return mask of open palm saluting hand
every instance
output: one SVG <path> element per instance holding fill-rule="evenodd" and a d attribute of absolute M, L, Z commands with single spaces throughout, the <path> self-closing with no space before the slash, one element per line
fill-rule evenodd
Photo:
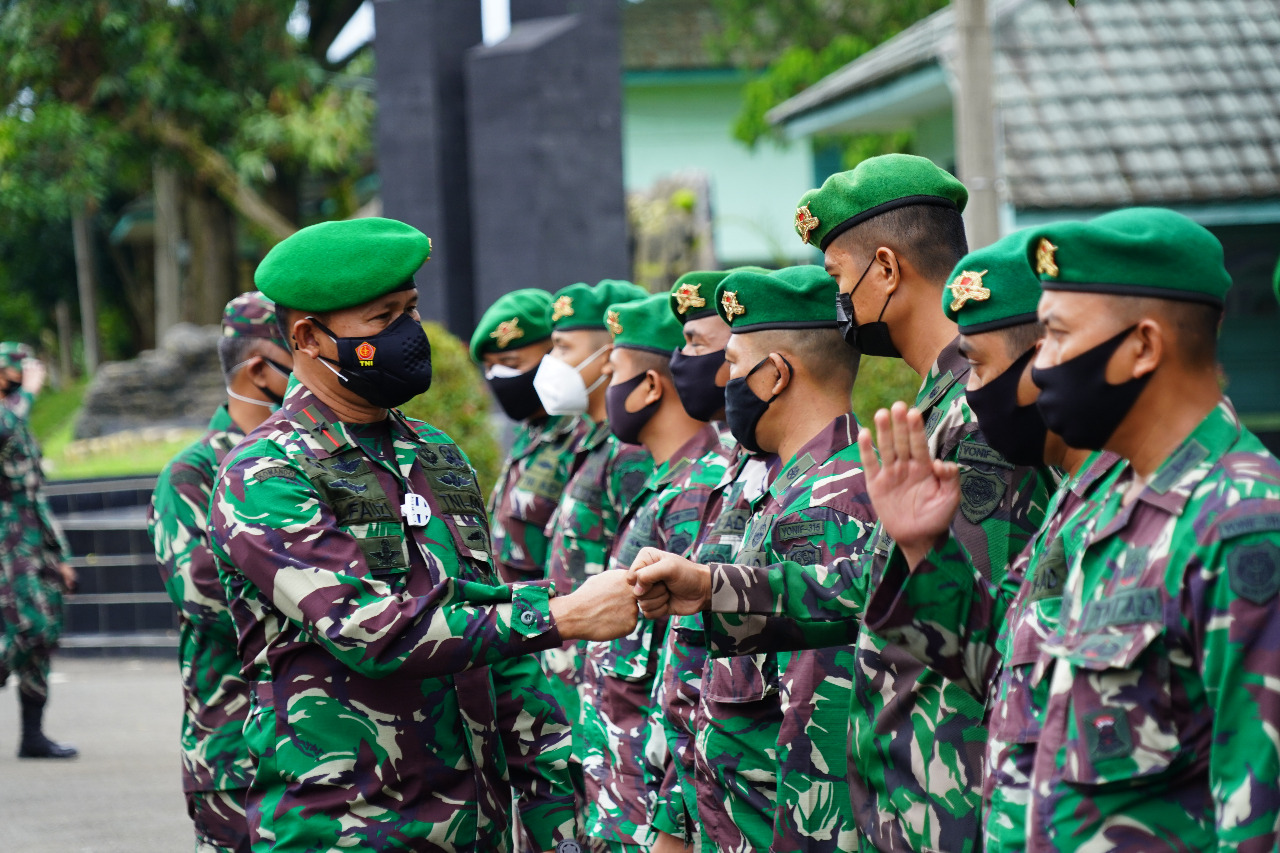
<path fill-rule="evenodd" d="M 929 451 L 922 416 L 917 410 L 897 401 L 890 410 L 879 409 L 874 418 L 880 459 L 876 459 L 870 430 L 864 428 L 859 432 L 858 445 L 865 474 L 867 490 L 885 531 L 895 542 L 912 567 L 920 562 L 939 538 L 945 534 L 958 508 L 960 500 L 959 471 L 956 464 L 934 460 Z"/>

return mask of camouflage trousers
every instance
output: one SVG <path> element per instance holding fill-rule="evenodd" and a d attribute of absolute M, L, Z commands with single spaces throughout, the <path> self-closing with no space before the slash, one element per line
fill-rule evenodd
<path fill-rule="evenodd" d="M 195 853 L 251 853 L 247 813 L 247 789 L 187 792 L 186 797 L 188 814 L 195 825 Z"/>
<path fill-rule="evenodd" d="M 695 713 L 695 773 L 699 818 L 703 851 L 727 851 L 734 853 L 769 850 L 772 844 L 777 798 L 777 736 L 782 717 L 776 694 L 752 702 L 726 703 L 702 700 Z"/>
<path fill-rule="evenodd" d="M 0 611 L 3 615 L 5 634 L 4 648 L 5 654 L 4 666 L 18 678 L 19 689 L 25 694 L 39 698 L 47 697 L 51 654 L 56 649 L 63 625 L 63 588 L 61 579 L 37 572 L 17 572 L 8 579 L 7 590 L 0 594 Z"/>

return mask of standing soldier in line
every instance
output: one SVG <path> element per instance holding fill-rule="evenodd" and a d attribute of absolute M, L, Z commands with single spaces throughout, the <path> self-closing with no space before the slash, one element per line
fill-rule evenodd
<path fill-rule="evenodd" d="M 607 376 L 603 373 L 613 342 L 604 320 L 608 305 L 644 299 L 648 293 L 630 282 L 606 279 L 593 286 L 583 283 L 571 284 L 554 294 L 549 314 L 553 346 L 535 375 L 535 388 L 546 411 L 562 415 L 579 415 L 588 429 L 574 449 L 571 476 L 560 503 L 545 531 L 550 538 L 548 575 L 559 595 L 570 593 L 588 578 L 603 571 L 621 519 L 653 469 L 653 459 L 644 447 L 619 441 L 610 430 L 606 411 Z M 587 806 L 582 766 L 584 747 L 581 723 L 583 642 L 571 641 L 543 653 L 542 662 L 556 699 L 573 728 L 573 747 L 569 770 L 575 785 L 578 820 L 585 828 Z M 603 843 L 587 836 L 586 844 L 594 850 L 601 849 Z"/>
<path fill-rule="evenodd" d="M 1031 379 L 1031 365 L 1044 327 L 1034 318 L 1042 287 L 1033 267 L 1034 231 L 1027 229 L 967 255 L 955 269 L 943 298 L 944 308 L 962 330 L 961 350 L 972 367 L 965 396 L 991 446 L 1014 464 L 1041 464 L 1063 470 L 1068 477 L 1050 502 L 1044 525 L 1013 563 L 1001 585 L 995 585 L 970 570 L 959 543 L 942 522 L 926 556 L 908 565 L 911 542 L 899 542 L 875 591 L 867 603 L 866 624 L 879 635 L 905 649 L 961 687 L 990 709 L 984 797 L 985 849 L 991 853 L 1026 849 L 1025 825 L 1035 747 L 1041 731 L 1049 684 L 1034 678 L 1035 663 L 1044 644 L 1057 630 L 1067 563 L 1122 468 L 1118 456 L 1068 448 L 1058 435 L 1048 430 L 1035 404 L 1039 394 Z M 903 511 L 888 501 L 899 491 L 884 492 L 885 477 L 869 477 L 868 488 L 888 533 L 897 530 Z M 878 420 L 883 434 L 892 427 L 887 413 Z"/>
<path fill-rule="evenodd" d="M 292 357 L 277 321 L 274 305 L 256 291 L 238 296 L 225 307 L 218 350 L 229 400 L 213 414 L 207 433 L 176 456 L 159 475 L 148 514 L 148 528 L 166 590 L 179 612 L 179 651 L 184 699 L 181 737 L 183 790 L 195 829 L 197 851 L 249 853 L 250 843 L 246 806 L 254 765 L 241 733 L 249 710 L 249 686 L 241 674 L 235 631 L 209 543 L 209 508 L 218 467 L 233 448 L 281 404 L 292 368 Z"/>
<path fill-rule="evenodd" d="M 1081 222 L 1065 222 L 1036 229 L 1037 270 L 1044 288 L 1038 311 L 1047 333 L 1032 372 L 1046 425 L 1073 447 L 1111 450 L 1124 458 L 1125 466 L 1067 557 L 1059 629 L 1041 646 L 1033 671 L 1049 685 L 1042 730 L 1034 746 L 1025 850 L 1066 851 L 1122 848 L 1149 851 L 1274 850 L 1280 837 L 1280 806 L 1276 794 L 1280 755 L 1274 732 L 1280 717 L 1275 639 L 1280 630 L 1280 464 L 1239 421 L 1217 382 L 1216 339 L 1230 282 L 1220 244 L 1208 231 L 1173 211 L 1135 207 Z M 901 410 L 894 412 L 891 441 L 882 441 L 886 503 L 908 563 L 918 566 L 956 503 L 955 471 L 923 461 L 918 418 Z"/>
<path fill-rule="evenodd" d="M 995 583 L 1039 527 L 1056 479 L 1043 469 L 1009 464 L 984 438 L 963 394 L 970 367 L 959 352 L 955 326 L 941 311 L 942 287 L 967 249 L 961 212 L 968 194 L 957 180 L 924 158 L 894 154 L 867 159 L 852 171 L 836 174 L 802 198 L 795 222 L 803 241 L 817 243 L 840 290 L 836 314 L 845 339 L 865 356 L 902 357 L 924 380 L 915 404 L 922 411 L 932 457 L 961 464 L 961 511 L 951 523 L 973 570 Z M 856 820 L 868 849 L 970 851 L 980 846 L 980 809 L 986 734 L 983 707 L 970 695 L 869 630 L 861 630 L 853 691 L 850 781 Z M 690 612 L 710 605 L 709 626 L 733 635 L 734 627 L 719 614 L 780 615 L 803 622 L 861 619 L 867 598 L 889 557 L 892 541 L 877 528 L 869 558 L 842 557 L 830 563 L 806 566 L 790 560 L 769 567 L 703 566 L 651 551 L 636 562 L 639 582 L 645 613 Z M 762 636 L 749 630 L 736 637 L 738 652 L 774 650 L 781 634 Z"/>
<path fill-rule="evenodd" d="M 605 317 L 614 338 L 607 373 L 611 378 L 606 401 L 610 428 L 620 441 L 645 445 L 654 458 L 655 468 L 623 519 L 610 556 L 609 573 L 623 576 L 635 555 L 645 547 L 659 545 L 681 555 L 689 551 L 698 532 L 707 498 L 727 467 L 734 444 L 713 425 L 688 416 L 670 375 L 670 354 L 684 343 L 680 325 L 671 313 L 665 292 L 634 302 L 610 306 Z M 605 841 L 610 850 L 641 850 L 654 842 L 650 826 L 667 750 L 663 737 L 649 737 L 650 700 L 666 629 L 665 620 L 642 623 L 625 638 L 588 645 L 584 674 L 585 695 L 593 698 L 582 707 L 586 754 L 584 762 L 589 816 L 588 835 Z"/>
<path fill-rule="evenodd" d="M 771 274 L 739 273 L 727 277 L 717 289 L 717 305 L 733 331 L 727 351 L 732 370 L 726 396 L 728 421 L 736 437 L 749 449 L 775 452 L 784 463 L 769 489 L 753 502 L 737 563 L 756 567 L 789 560 L 805 565 L 822 564 L 866 550 L 876 519 L 866 494 L 850 402 L 858 361 L 841 348 L 834 313 L 836 283 L 820 266 L 798 266 Z M 848 732 L 857 627 L 856 620 L 804 626 L 799 637 L 781 639 L 795 627 L 782 620 L 753 620 L 756 625 L 735 625 L 735 635 L 747 629 L 777 635 L 779 649 L 802 649 L 763 656 L 759 682 L 777 685 L 770 712 L 758 718 L 720 754 L 707 754 L 708 764 L 730 764 L 735 755 L 765 754 L 775 760 L 755 770 L 771 780 L 773 808 L 743 816 L 764 826 L 752 849 L 833 851 L 849 849 L 858 841 L 846 776 Z M 721 634 L 713 621 L 706 635 L 714 654 L 737 653 L 734 637 Z"/>
<path fill-rule="evenodd" d="M 701 613 L 673 620 L 659 661 L 649 725 L 651 736 L 664 738 L 670 752 L 661 780 L 650 780 L 659 789 L 651 822 L 658 838 L 653 848 L 656 853 L 701 844 L 699 796 L 694 774 L 697 731 L 694 720 L 702 693 L 703 675 L 707 657 Z M 687 413 L 697 421 L 720 422 L 724 417 L 724 390 L 729 370 L 723 353 L 731 330 L 715 311 L 714 290 L 728 271 L 693 271 L 678 277 L 669 295 L 669 308 L 682 326 L 684 346 L 672 354 L 670 366 L 674 386 Z M 746 499 L 741 497 L 750 482 L 754 484 L 752 495 L 760 493 L 766 473 L 764 460 L 755 460 L 738 444 L 728 468 L 708 498 L 691 554 L 698 555 L 717 549 L 734 554 L 740 542 Z M 706 808 L 715 809 L 719 803 L 705 802 Z"/>
<path fill-rule="evenodd" d="M 526 288 L 503 295 L 483 314 L 469 342 L 472 359 L 484 367 L 486 380 L 506 415 L 516 423 L 514 442 L 488 502 L 495 561 L 501 579 L 507 583 L 546 579 L 549 535 L 544 531 L 562 496 L 574 458 L 574 448 L 586 430 L 586 422 L 580 414 L 546 415 L 533 384 L 542 359 L 551 351 L 550 294 L 538 288 Z M 511 665 L 535 669 L 541 666 L 538 658 L 529 654 Z M 517 850 L 534 851 L 517 821 Z"/>
<path fill-rule="evenodd" d="M 460 449 L 430 424 L 408 420 L 394 408 L 430 388 L 431 347 L 419 321 L 413 275 L 430 253 L 427 236 L 400 221 L 370 218 L 312 225 L 276 245 L 259 267 L 254 279 L 282 316 L 294 354 L 294 375 L 281 408 L 223 461 L 211 505 L 211 541 L 238 634 L 240 656 L 252 693 L 245 736 L 256 765 L 248 812 L 254 850 L 284 852 L 339 848 L 469 851 L 509 851 L 512 787 L 520 793 L 520 821 L 541 849 L 574 846 L 573 794 L 567 773 L 569 730 L 540 673 L 531 678 L 511 662 L 569 639 L 606 639 L 634 628 L 634 606 L 612 576 L 596 578 L 565 598 L 554 598 L 545 581 L 500 586 L 492 562 L 484 506 L 473 469 Z"/>
<path fill-rule="evenodd" d="M 18 753 L 19 758 L 72 758 L 79 754 L 74 747 L 53 742 L 43 732 L 43 714 L 48 699 L 51 659 L 63 627 L 63 593 L 75 588 L 76 574 L 69 564 L 71 556 L 68 545 L 47 504 L 43 493 L 44 479 L 40 450 L 28 423 L 32 402 L 42 387 L 45 374 L 43 365 L 33 358 L 31 350 L 21 343 L 0 343 L 0 381 L 4 382 L 5 397 L 0 407 L 0 577 L 8 589 L 2 596 L 9 612 L 4 617 L 8 662 L 0 661 L 0 674 L 9 669 L 17 677 L 22 729 Z"/>
<path fill-rule="evenodd" d="M 549 537 L 544 530 L 562 497 L 573 460 L 573 450 L 586 431 L 587 423 L 579 414 L 547 415 L 533 385 L 541 361 L 551 350 L 551 295 L 541 289 L 527 288 L 504 294 L 484 313 L 471 338 L 470 351 L 473 360 L 484 367 L 486 380 L 506 415 L 516 424 L 515 439 L 488 504 L 495 559 L 500 576 L 506 583 L 546 579 Z"/>

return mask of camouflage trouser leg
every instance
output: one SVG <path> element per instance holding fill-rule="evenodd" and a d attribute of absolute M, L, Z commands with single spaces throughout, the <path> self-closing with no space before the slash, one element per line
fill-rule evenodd
<path fill-rule="evenodd" d="M 235 790 L 190 792 L 186 794 L 188 815 L 195 825 L 195 853 L 251 853 L 248 824 L 246 813 L 247 789 L 233 789 Z"/>
<path fill-rule="evenodd" d="M 51 654 L 56 649 L 63 625 L 62 613 L 63 597 L 61 582 L 37 573 L 22 572 L 14 575 L 12 581 L 13 612 L 16 618 L 16 625 L 11 627 L 10 668 L 18 678 L 20 690 L 27 695 L 42 698 L 46 697 Z"/>

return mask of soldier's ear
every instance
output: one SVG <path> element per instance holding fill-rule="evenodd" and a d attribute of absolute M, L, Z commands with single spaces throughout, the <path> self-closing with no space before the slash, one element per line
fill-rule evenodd
<path fill-rule="evenodd" d="M 650 369 L 646 371 L 647 383 L 643 404 L 647 406 L 661 399 L 663 395 L 663 383 L 661 375 L 655 370 Z"/>
<path fill-rule="evenodd" d="M 791 366 L 783 356 L 775 352 L 771 352 L 768 357 L 777 371 L 778 377 L 769 393 L 772 397 L 780 394 L 788 387 L 793 378 L 793 370 Z"/>
<path fill-rule="evenodd" d="M 877 249 L 872 265 L 872 270 L 869 276 L 873 273 L 880 279 L 886 296 L 892 295 L 900 285 L 903 273 L 901 261 L 894 250 L 888 247 L 882 246 Z"/>
<path fill-rule="evenodd" d="M 1131 377 L 1137 378 L 1147 375 L 1156 369 L 1162 362 L 1165 357 L 1165 350 L 1170 341 L 1163 324 L 1152 318 L 1146 318 L 1136 324 L 1133 336 L 1139 346 L 1131 369 Z"/>
<path fill-rule="evenodd" d="M 292 337 L 296 350 L 313 358 L 318 358 L 321 350 L 320 345 L 319 334 L 313 323 L 309 318 L 304 317 L 294 321 L 292 329 Z"/>

